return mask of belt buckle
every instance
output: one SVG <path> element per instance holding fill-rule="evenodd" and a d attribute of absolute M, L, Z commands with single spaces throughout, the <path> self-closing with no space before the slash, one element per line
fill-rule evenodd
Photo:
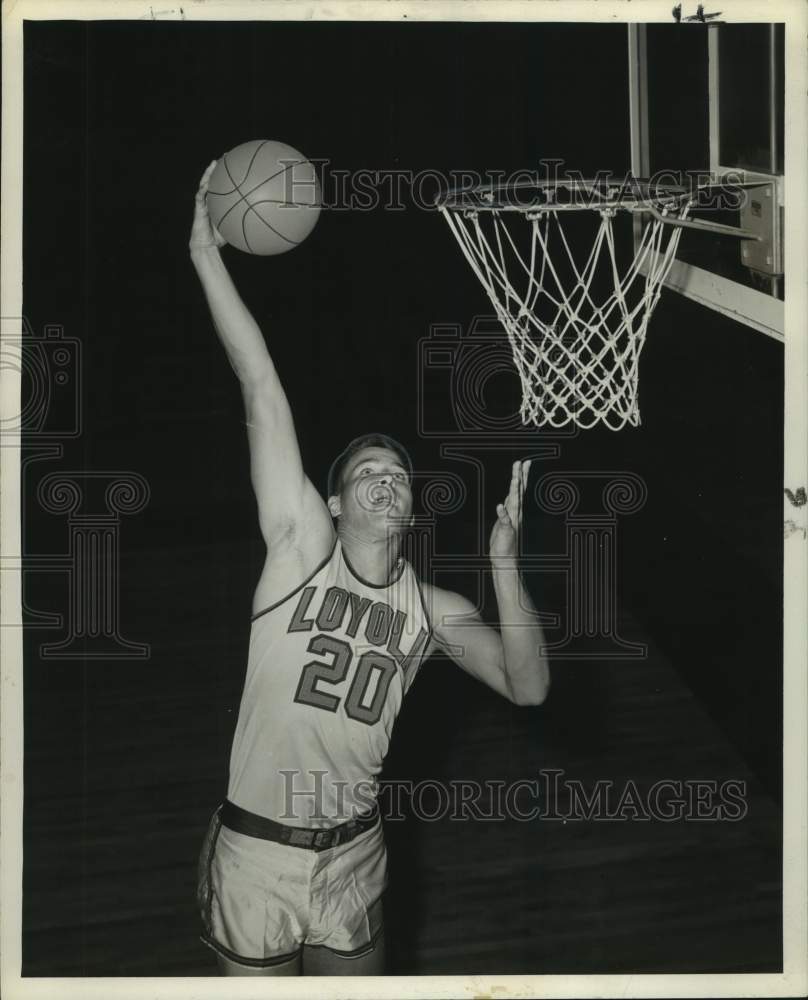
<path fill-rule="evenodd" d="M 332 831 L 326 829 L 317 831 L 314 837 L 314 846 L 320 848 L 326 848 L 330 846 Z"/>

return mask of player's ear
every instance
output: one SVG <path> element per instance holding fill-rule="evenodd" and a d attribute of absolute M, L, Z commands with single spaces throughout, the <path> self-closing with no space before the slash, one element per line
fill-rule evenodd
<path fill-rule="evenodd" d="M 331 516 L 335 518 L 340 516 L 341 512 L 341 498 L 337 495 L 333 495 L 328 498 L 327 505 Z"/>

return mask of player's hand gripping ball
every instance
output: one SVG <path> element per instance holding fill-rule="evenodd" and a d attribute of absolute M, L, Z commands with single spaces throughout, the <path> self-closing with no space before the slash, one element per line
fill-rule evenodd
<path fill-rule="evenodd" d="M 208 180 L 206 199 L 211 223 L 227 243 L 243 251 L 258 255 L 274 255 L 283 253 L 297 246 L 310 234 L 319 217 L 321 201 L 320 188 L 314 167 L 301 153 L 284 143 L 268 140 L 256 140 L 241 144 L 220 158 Z"/>

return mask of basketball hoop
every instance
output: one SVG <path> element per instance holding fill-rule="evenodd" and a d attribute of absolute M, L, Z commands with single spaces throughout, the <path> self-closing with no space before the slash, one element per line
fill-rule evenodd
<path fill-rule="evenodd" d="M 571 422 L 586 430 L 601 422 L 611 430 L 639 425 L 638 364 L 648 325 L 666 276 L 673 263 L 683 226 L 705 226 L 686 219 L 694 198 L 688 189 L 671 185 L 656 187 L 634 180 L 630 190 L 598 180 L 573 179 L 454 189 L 435 200 L 471 267 L 485 289 L 508 338 L 522 387 L 521 422 L 558 428 Z M 613 220 L 618 210 L 633 213 L 644 228 L 632 264 L 622 272 L 616 254 Z M 570 218 L 586 211 L 598 215 L 594 243 L 586 259 L 579 263 L 570 244 Z"/>

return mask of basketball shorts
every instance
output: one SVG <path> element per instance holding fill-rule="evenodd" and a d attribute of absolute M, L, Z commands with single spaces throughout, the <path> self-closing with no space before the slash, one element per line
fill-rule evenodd
<path fill-rule="evenodd" d="M 203 924 L 202 942 L 231 961 L 252 968 L 268 967 L 292 960 L 305 946 L 327 948 L 343 958 L 358 958 L 372 951 L 382 931 L 381 897 L 387 883 L 385 848 L 381 821 L 347 843 L 320 851 L 268 841 L 238 833 L 222 825 L 218 809 L 208 828 L 199 861 L 198 898 Z"/>

